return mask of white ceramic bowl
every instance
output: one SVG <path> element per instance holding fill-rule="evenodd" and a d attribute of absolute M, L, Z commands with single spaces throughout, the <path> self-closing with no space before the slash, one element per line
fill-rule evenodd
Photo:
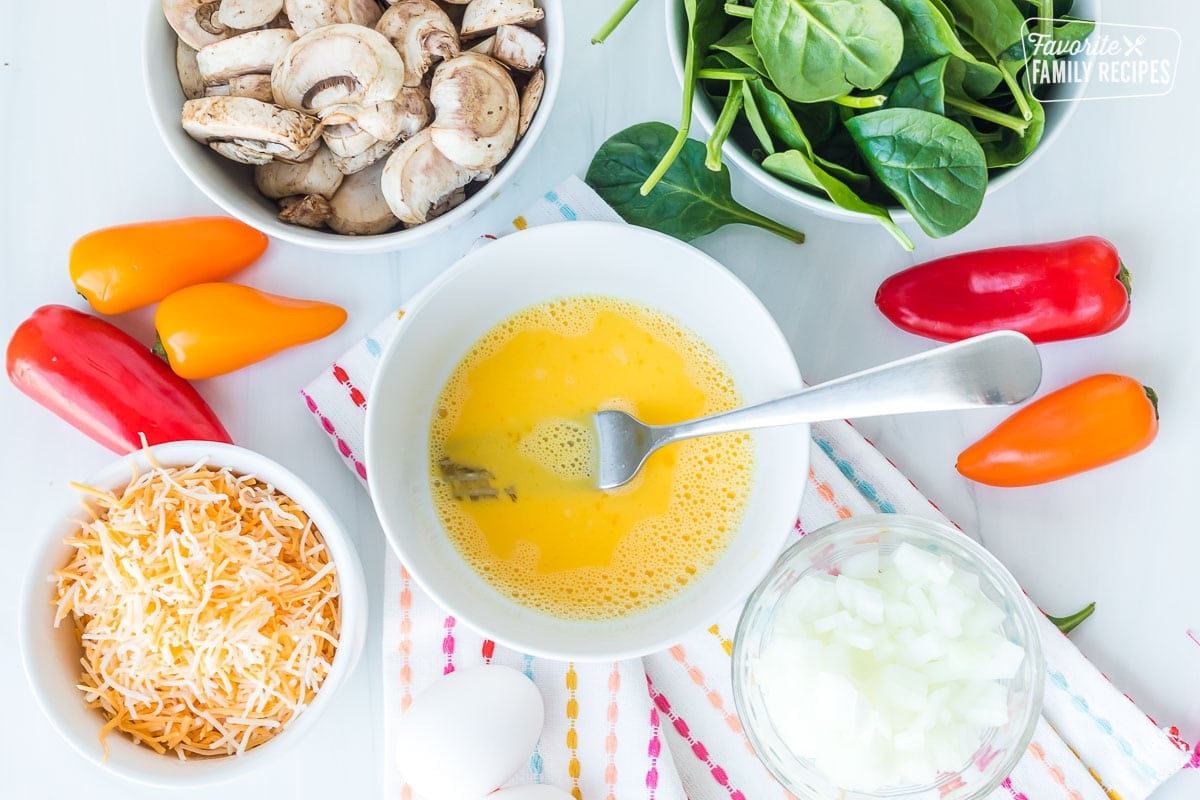
<path fill-rule="evenodd" d="M 746 149 L 731 138 L 727 139 L 722 148 L 723 157 L 764 189 L 783 199 L 804 207 L 825 218 L 877 224 L 877 217 L 843 209 L 821 194 L 801 188 L 782 180 L 767 172 L 754 160 Z M 985 196 L 1011 183 L 1046 152 L 1065 127 L 1086 90 L 1086 84 L 1074 84 L 1053 96 L 1055 102 L 1045 103 L 1046 123 L 1042 140 L 1029 158 L 1015 167 L 990 171 Z M 678 79 L 682 85 L 686 18 L 680 0 L 668 0 L 665 4 L 668 51 Z M 706 139 L 712 131 L 719 111 L 704 92 L 698 90 L 695 95 L 693 111 L 703 130 L 694 134 Z M 1071 11 L 1072 16 L 1100 21 L 1100 0 L 1076 0 Z M 913 222 L 913 216 L 898 203 L 888 209 L 896 222 Z"/>
<path fill-rule="evenodd" d="M 241 755 L 182 761 L 173 755 L 161 755 L 115 732 L 106 738 L 110 754 L 105 758 L 99 735 L 106 720 L 100 712 L 85 707 L 82 693 L 77 687 L 81 649 L 69 620 L 54 628 L 54 585 L 46 579 L 64 566 L 75 551 L 62 541 L 77 528 L 73 521 L 82 515 L 77 492 L 64 492 L 62 506 L 52 510 L 51 522 L 35 548 L 23 590 L 18 624 L 22 659 L 33 694 L 55 728 L 77 752 L 90 761 L 125 778 L 147 784 L 176 788 L 203 786 L 232 779 L 284 754 L 289 746 L 312 727 L 354 669 L 364 644 L 367 612 L 365 581 L 355 549 L 344 527 L 319 495 L 283 466 L 254 452 L 228 444 L 188 441 L 155 446 L 151 451 L 161 465 L 190 465 L 203 459 L 241 474 L 253 474 L 292 498 L 308 513 L 325 540 L 336 568 L 340 594 L 341 636 L 332 667 L 311 705 L 271 739 Z M 121 458 L 85 483 L 98 489 L 119 490 L 128 484 L 135 463 L 142 472 L 149 466 L 146 455 L 140 452 Z"/>
<path fill-rule="evenodd" d="M 549 118 L 561 82 L 565 43 L 562 0 L 538 0 L 546 15 L 539 32 L 548 44 L 543 65 L 547 81 L 540 106 L 525 136 L 493 177 L 460 206 L 420 226 L 377 235 L 351 236 L 279 222 L 276 202 L 261 195 L 253 184 L 253 168 L 231 161 L 190 138 L 181 128 L 180 115 L 185 99 L 177 77 L 175 62 L 176 36 L 163 16 L 159 2 L 151 2 L 145 30 L 143 61 L 144 81 L 152 118 L 170 154 L 189 179 L 216 204 L 236 218 L 273 237 L 307 247 L 345 253 L 369 253 L 399 250 L 418 244 L 472 217 L 485 203 L 499 195 L 535 147 Z"/>
<path fill-rule="evenodd" d="M 794 524 L 808 470 L 809 430 L 805 424 L 753 434 L 753 480 L 742 524 L 715 566 L 674 598 L 645 612 L 609 621 L 585 622 L 554 618 L 511 601 L 492 588 L 466 564 L 441 529 L 429 486 L 429 427 L 437 397 L 454 367 L 479 337 L 508 316 L 535 303 L 568 296 L 599 295 L 625 299 L 668 314 L 707 343 L 726 364 L 745 402 L 758 402 L 798 390 L 802 386 L 792 351 L 768 311 L 740 281 L 708 256 L 669 237 L 632 226 L 593 222 L 575 222 L 539 227 L 505 237 L 467 255 L 426 290 L 408 312 L 384 354 L 373 388 L 366 421 L 366 463 L 372 497 L 390 544 L 419 584 L 442 606 L 471 627 L 518 651 L 559 659 L 606 660 L 638 656 L 670 646 L 691 629 L 705 625 L 748 594 L 773 563 Z"/>

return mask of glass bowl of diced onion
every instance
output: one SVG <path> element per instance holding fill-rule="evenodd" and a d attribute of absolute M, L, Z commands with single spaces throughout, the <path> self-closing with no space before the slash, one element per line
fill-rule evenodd
<path fill-rule="evenodd" d="M 1016 765 L 1030 743 L 1041 711 L 1044 663 L 1033 607 L 1009 572 L 980 545 L 950 526 L 915 517 L 884 514 L 852 517 L 815 531 L 787 550 L 747 602 L 736 633 L 733 654 L 733 685 L 736 707 L 752 747 L 775 777 L 796 797 L 854 800 L 976 800 L 995 790 Z"/>

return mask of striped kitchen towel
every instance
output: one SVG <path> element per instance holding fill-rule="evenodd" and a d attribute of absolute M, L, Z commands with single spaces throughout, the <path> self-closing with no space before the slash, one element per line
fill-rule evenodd
<path fill-rule="evenodd" d="M 559 786 L 581 800 L 784 800 L 789 797 L 752 753 L 731 701 L 730 655 L 738 608 L 694 632 L 669 650 L 642 659 L 604 664 L 563 663 L 509 651 L 457 622 L 423 593 L 389 552 L 383 601 L 385 734 L 384 765 L 387 800 L 417 800 L 392 761 L 395 725 L 417 692 L 439 677 L 464 666 L 491 662 L 522 670 L 541 689 L 547 709 L 545 729 L 535 752 L 509 785 L 542 782 Z M 1188 754 L 1101 676 L 1077 649 L 1048 622 L 1042 621 L 1048 673 L 1043 716 L 1023 761 L 989 800 L 1142 800 L 1183 765 Z M 795 537 L 835 520 L 861 513 L 907 513 L 943 521 L 944 517 L 898 470 L 846 422 L 813 425 L 811 466 Z M 344 461 L 364 483 L 369 477 L 362 459 L 365 412 L 379 356 L 402 321 L 403 309 L 387 318 L 304 389 L 302 397 Z M 616 214 L 577 178 L 570 178 L 514 222 L 514 228 L 580 219 L 617 220 Z"/>

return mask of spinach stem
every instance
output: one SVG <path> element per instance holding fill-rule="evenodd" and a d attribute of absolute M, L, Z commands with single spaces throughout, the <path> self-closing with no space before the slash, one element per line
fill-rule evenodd
<path fill-rule="evenodd" d="M 744 224 L 757 226 L 798 244 L 805 243 L 805 234 L 782 224 L 770 218 L 739 205 L 731 212 Z"/>
<path fill-rule="evenodd" d="M 1054 6 L 1053 0 L 1035 0 L 1038 12 L 1038 32 L 1047 37 L 1053 38 L 1053 23 L 1055 19 Z"/>
<path fill-rule="evenodd" d="M 741 91 L 746 116 L 751 128 L 763 149 L 769 155 L 776 152 L 773 142 L 755 98 L 749 81 L 741 81 Z"/>
<path fill-rule="evenodd" d="M 995 110 L 983 104 L 970 99 L 960 98 L 947 94 L 944 100 L 945 104 L 969 113 L 971 116 L 991 122 L 1014 131 L 1023 137 L 1029 126 L 1028 122 Z"/>
<path fill-rule="evenodd" d="M 859 96 L 851 95 L 845 95 L 833 100 L 834 103 L 847 108 L 858 109 L 864 109 L 877 108 L 883 105 L 887 99 L 886 95 Z"/>
<path fill-rule="evenodd" d="M 724 10 L 727 15 L 740 18 L 751 19 L 753 16 L 753 8 L 748 6 L 742 6 L 735 2 L 726 2 L 724 8 Z"/>
<path fill-rule="evenodd" d="M 604 42 L 608 37 L 619 25 L 632 10 L 640 0 L 624 0 L 616 11 L 595 34 L 591 40 L 591 44 L 599 44 Z"/>
<path fill-rule="evenodd" d="M 721 111 L 706 145 L 706 154 L 705 165 L 708 170 L 719 173 L 722 165 L 721 148 L 731 132 L 743 105 L 743 94 L 731 86 Z"/>
<path fill-rule="evenodd" d="M 682 150 L 688 138 L 692 114 L 694 93 L 697 81 L 696 70 L 695 4 L 684 2 L 687 13 L 688 28 L 685 55 L 681 120 L 676 136 L 658 164 L 639 189 L 641 197 L 647 196 L 664 176 L 670 168 Z"/>
<path fill-rule="evenodd" d="M 1019 82 L 1009 69 L 1008 65 L 1003 62 L 998 65 L 1004 81 L 1014 96 L 1018 108 L 1025 121 L 1030 121 L 1034 117 L 1025 95 L 1025 93 Z"/>
<path fill-rule="evenodd" d="M 1065 617 L 1046 616 L 1064 634 L 1069 634 L 1081 623 L 1091 616 L 1094 611 L 1096 606 L 1094 601 L 1079 611 Z"/>
<path fill-rule="evenodd" d="M 748 68 L 706 68 L 700 70 L 697 74 L 697 78 L 703 80 L 714 80 L 737 81 L 752 80 L 759 76 L 755 70 Z"/>

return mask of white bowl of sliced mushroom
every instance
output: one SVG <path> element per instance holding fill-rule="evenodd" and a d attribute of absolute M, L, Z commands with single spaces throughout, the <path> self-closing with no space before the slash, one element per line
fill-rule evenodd
<path fill-rule="evenodd" d="M 171 154 L 193 182 L 227 212 L 270 235 L 302 245 L 345 252 L 374 252 L 406 248 L 469 217 L 510 179 L 540 136 L 558 88 L 563 56 L 562 0 L 164 0 L 153 8 L 146 35 L 145 80 L 154 120 Z"/>

